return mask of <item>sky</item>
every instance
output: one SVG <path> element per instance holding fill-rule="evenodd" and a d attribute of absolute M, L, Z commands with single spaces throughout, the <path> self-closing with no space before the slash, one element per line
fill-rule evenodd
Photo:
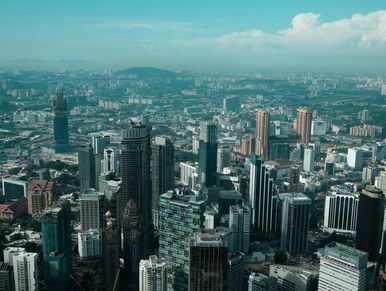
<path fill-rule="evenodd" d="M 49 63 L 55 61 L 89 62 L 112 68 L 120 68 L 136 66 L 151 66 L 177 70 L 269 70 L 348 71 L 386 72 L 386 0 L 267 0 L 127 0 L 0 0 L 0 65 L 11 64 L 20 66 L 30 63 Z"/>

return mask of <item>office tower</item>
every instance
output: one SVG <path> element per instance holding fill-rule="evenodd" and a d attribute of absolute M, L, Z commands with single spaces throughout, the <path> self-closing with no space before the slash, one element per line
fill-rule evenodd
<path fill-rule="evenodd" d="M 378 176 L 379 172 L 379 170 L 377 166 L 375 165 L 370 165 L 368 166 L 363 168 L 362 173 L 362 181 L 367 182 L 373 185 L 375 181 L 375 177 Z"/>
<path fill-rule="evenodd" d="M 329 126 L 328 127 L 328 122 L 323 120 L 312 120 L 311 127 L 311 135 L 314 136 L 323 136 L 327 134 Z"/>
<path fill-rule="evenodd" d="M 233 230 L 234 242 L 234 249 L 245 254 L 249 253 L 250 228 L 251 226 L 251 211 L 248 205 L 244 203 L 240 205 L 239 204 L 233 205 L 229 207 L 229 229 Z"/>
<path fill-rule="evenodd" d="M 30 291 L 39 290 L 38 271 L 38 253 L 22 252 L 14 256 L 13 259 L 14 276 L 15 290 L 26 291 Z"/>
<path fill-rule="evenodd" d="M 340 191 L 338 192 L 334 191 L 327 196 L 325 201 L 324 220 L 323 228 L 330 232 L 334 232 L 349 233 L 354 234 L 356 233 L 358 213 L 359 197 L 359 193 L 355 193 Z"/>
<path fill-rule="evenodd" d="M 103 225 L 103 221 L 104 217 L 103 216 L 106 211 L 106 198 L 104 194 L 96 191 L 93 189 L 88 189 L 82 193 L 79 200 L 80 206 L 80 216 L 81 230 L 86 231 L 90 229 L 100 229 Z"/>
<path fill-rule="evenodd" d="M 99 258 L 102 254 L 102 236 L 100 231 L 96 229 L 90 229 L 83 232 L 79 233 L 78 234 L 78 250 L 80 259 L 86 259 L 84 260 Z"/>
<path fill-rule="evenodd" d="M 268 111 L 262 109 L 258 109 L 257 111 L 256 109 L 256 130 L 255 137 L 256 149 L 255 151 L 256 155 L 257 155 L 263 159 L 267 159 L 268 157 L 268 149 L 269 127 L 269 119 L 270 115 Z"/>
<path fill-rule="evenodd" d="M 278 287 L 278 282 L 277 278 L 273 277 L 269 277 L 259 273 L 256 273 L 252 272 L 249 277 L 248 282 L 248 291 L 276 291 Z"/>
<path fill-rule="evenodd" d="M 12 266 L 7 263 L 1 262 L 0 263 L 0 291 L 13 291 L 14 289 L 14 278 Z"/>
<path fill-rule="evenodd" d="M 209 122 L 202 122 L 200 126 L 200 134 L 199 157 L 199 164 L 198 171 L 199 183 L 205 186 L 210 187 L 216 185 L 217 157 L 217 145 L 218 147 L 217 138 L 217 128 L 216 124 Z"/>
<path fill-rule="evenodd" d="M 376 262 L 378 257 L 380 248 L 385 205 L 385 199 L 381 190 L 372 186 L 367 186 L 361 193 L 359 199 L 358 214 L 357 225 L 356 244 L 356 248 L 363 251 L 368 252 L 369 256 L 368 257 L 369 261 Z"/>
<path fill-rule="evenodd" d="M 24 252 L 25 252 L 25 248 L 19 247 L 7 247 L 3 250 L 4 262 L 10 265 L 11 266 L 13 266 L 13 257 L 19 253 Z"/>
<path fill-rule="evenodd" d="M 363 165 L 363 153 L 362 149 L 358 148 L 350 148 L 348 149 L 347 160 L 347 165 L 352 169 L 357 170 L 361 170 Z"/>
<path fill-rule="evenodd" d="M 309 229 L 310 208 L 312 200 L 302 193 L 298 192 L 299 193 L 286 193 L 278 194 L 282 204 L 281 236 L 280 243 L 281 249 L 287 251 L 292 256 L 304 254 L 307 252 L 308 244 L 308 239 L 307 237 Z"/>
<path fill-rule="evenodd" d="M 157 136 L 152 146 L 152 208 L 153 224 L 155 229 L 158 229 L 159 196 L 169 190 L 173 189 L 174 185 L 174 147 L 172 143 L 168 137 Z"/>
<path fill-rule="evenodd" d="M 105 225 L 102 231 L 103 264 L 104 290 L 112 290 L 116 279 L 119 268 L 119 253 L 120 239 L 119 230 L 117 226 L 117 220 L 113 217 L 111 212 L 109 210 L 105 215 Z"/>
<path fill-rule="evenodd" d="M 353 290 L 364 291 L 368 289 L 366 287 L 367 283 L 367 267 L 368 253 L 359 250 L 336 242 L 332 242 L 325 246 L 325 250 L 323 255 L 320 259 L 320 265 L 319 278 L 318 291 L 339 290 Z"/>
<path fill-rule="evenodd" d="M 246 256 L 242 253 L 237 253 L 233 254 L 229 252 L 228 251 L 228 263 L 227 284 L 227 290 L 230 291 L 234 291 L 243 290 L 244 284 L 244 275 L 245 271 L 244 269 L 245 263 L 245 259 L 243 258 Z M 229 251 L 229 247 L 228 250 Z"/>
<path fill-rule="evenodd" d="M 287 160 L 289 159 L 290 151 L 289 144 L 287 143 L 274 143 L 276 144 L 272 144 L 269 153 L 269 159 L 274 160 Z"/>
<path fill-rule="evenodd" d="M 181 162 L 180 163 L 180 183 L 185 186 L 188 186 L 195 191 L 198 180 L 198 172 L 197 174 L 198 169 L 198 165 L 192 163 L 186 162 L 185 163 Z"/>
<path fill-rule="evenodd" d="M 278 290 L 297 290 L 312 291 L 316 290 L 315 285 L 317 286 L 318 277 L 318 273 L 303 269 L 305 268 L 283 265 L 277 265 L 273 264 L 275 265 L 270 265 L 269 270 L 269 276 L 277 279 L 278 285 Z"/>
<path fill-rule="evenodd" d="M 382 190 L 382 191 L 386 193 L 386 171 L 381 171 L 379 175 L 375 179 L 374 185 L 378 188 Z"/>
<path fill-rule="evenodd" d="M 266 168 L 262 159 L 254 154 L 251 157 L 249 203 L 252 210 L 252 226 L 254 230 L 263 233 L 270 233 L 276 231 L 275 210 L 275 197 L 276 192 L 273 178 L 270 177 L 270 172 Z"/>
<path fill-rule="evenodd" d="M 303 170 L 307 172 L 311 172 L 314 171 L 315 163 L 315 150 L 311 148 L 308 148 L 304 150 L 304 157 L 303 166 Z"/>
<path fill-rule="evenodd" d="M 3 196 L 8 200 L 18 199 L 22 197 L 27 197 L 28 186 L 28 182 L 24 181 L 20 179 L 22 177 L 14 175 L 8 178 L 2 178 L 2 184 Z"/>
<path fill-rule="evenodd" d="M 98 189 L 99 185 L 99 177 L 102 171 L 101 166 L 102 168 L 102 163 L 104 156 L 104 151 L 106 147 L 110 144 L 110 136 L 108 136 L 98 133 L 93 133 L 88 135 L 91 137 L 91 143 L 93 150 L 93 154 L 95 170 L 94 169 L 95 181 L 95 189 L 99 190 Z"/>
<path fill-rule="evenodd" d="M 228 148 L 219 148 L 217 154 L 217 171 L 218 173 L 222 173 L 224 168 L 229 167 L 231 162 L 231 150 Z"/>
<path fill-rule="evenodd" d="M 335 161 L 327 157 L 325 161 L 324 174 L 325 176 L 330 177 L 335 175 Z"/>
<path fill-rule="evenodd" d="M 53 121 L 53 128 L 55 148 L 55 152 L 58 153 L 67 152 L 69 149 L 69 137 L 68 118 L 67 101 L 62 92 L 57 92 L 52 99 L 53 112 L 54 116 Z"/>
<path fill-rule="evenodd" d="M 105 148 L 103 154 L 103 158 L 101 166 L 101 172 L 104 173 L 112 172 L 114 173 L 116 172 L 117 164 L 117 159 L 115 150 L 112 148 Z"/>
<path fill-rule="evenodd" d="M 41 180 L 31 180 L 29 183 L 27 195 L 28 203 L 28 212 L 31 216 L 35 217 L 37 215 L 42 211 L 52 204 L 53 200 L 54 192 L 54 183 L 49 181 Z"/>
<path fill-rule="evenodd" d="M 66 290 L 69 286 L 69 281 L 72 270 L 72 260 L 71 219 L 70 206 L 65 202 L 58 203 L 51 206 L 44 211 L 40 219 L 42 228 L 42 244 L 43 252 L 44 274 L 46 287 L 55 290 Z"/>
<path fill-rule="evenodd" d="M 164 258 L 167 266 L 167 284 L 168 290 L 188 290 L 189 259 L 189 238 L 192 233 L 204 227 L 204 215 L 206 203 L 201 196 L 201 194 L 181 193 L 176 193 L 171 190 L 160 196 L 160 221 L 159 255 Z"/>
<path fill-rule="evenodd" d="M 148 232 L 150 224 L 150 210 L 151 206 L 150 195 L 150 139 L 151 127 L 141 124 L 137 119 L 132 119 L 128 128 L 122 131 L 121 152 L 121 176 L 122 180 L 121 187 L 121 196 L 120 198 L 118 220 L 120 224 L 123 213 L 128 201 L 133 199 L 138 209 L 138 214 L 141 218 L 141 223 L 143 224 L 142 231 Z M 145 236 L 146 244 L 148 241 Z"/>
<path fill-rule="evenodd" d="M 138 268 L 139 262 L 143 254 L 143 240 L 141 228 L 140 218 L 137 207 L 133 199 L 130 199 L 127 204 L 123 216 L 122 228 L 123 236 L 123 246 L 124 264 L 124 268 L 126 275 L 130 276 L 131 281 L 138 281 Z"/>
<path fill-rule="evenodd" d="M 371 161 L 374 162 L 379 161 L 385 158 L 386 156 L 386 143 L 383 143 L 379 142 L 381 143 L 376 143 L 372 145 L 372 157 Z"/>
<path fill-rule="evenodd" d="M 298 192 L 299 190 L 299 169 L 295 167 L 291 167 L 289 171 L 289 179 L 288 192 Z"/>
<path fill-rule="evenodd" d="M 139 264 L 139 291 L 167 291 L 166 269 L 166 265 L 165 260 L 154 255 L 151 255 L 148 260 L 141 260 Z"/>
<path fill-rule="evenodd" d="M 311 135 L 311 126 L 312 114 L 312 110 L 305 108 L 298 108 L 297 111 L 296 132 L 297 130 L 298 135 L 300 135 L 302 143 L 305 143 L 307 146 L 310 141 Z"/>
<path fill-rule="evenodd" d="M 79 180 L 80 180 L 80 190 L 83 191 L 88 190 L 86 189 L 92 188 L 96 189 L 95 170 L 95 161 L 93 151 L 93 149 L 90 144 L 86 145 L 79 148 L 78 153 Z"/>
<path fill-rule="evenodd" d="M 228 249 L 220 234 L 214 230 L 201 230 L 192 234 L 190 240 L 189 263 L 189 291 L 198 291 L 205 290 L 210 291 L 227 290 Z"/>

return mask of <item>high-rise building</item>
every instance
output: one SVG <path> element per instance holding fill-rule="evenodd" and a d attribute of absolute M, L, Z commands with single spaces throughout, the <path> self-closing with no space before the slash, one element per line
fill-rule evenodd
<path fill-rule="evenodd" d="M 373 185 L 375 181 L 375 177 L 378 176 L 379 172 L 379 170 L 377 166 L 375 165 L 368 165 L 368 166 L 363 168 L 362 173 L 362 181 L 367 182 Z"/>
<path fill-rule="evenodd" d="M 275 209 L 276 197 L 275 199 L 276 192 L 273 178 L 271 178 L 270 174 L 261 158 L 253 154 L 251 158 L 249 202 L 252 210 L 252 223 L 253 229 L 262 233 L 270 233 L 276 231 L 276 216 Z"/>
<path fill-rule="evenodd" d="M 305 108 L 298 108 L 297 111 L 296 132 L 297 130 L 298 135 L 300 135 L 302 143 L 305 143 L 307 146 L 310 141 L 311 135 L 312 110 Z"/>
<path fill-rule="evenodd" d="M 244 204 L 239 204 L 233 205 L 229 207 L 229 227 L 233 232 L 234 250 L 247 254 L 249 253 L 250 227 L 251 229 L 251 212 L 250 208 L 247 204 L 243 203 Z"/>
<path fill-rule="evenodd" d="M 168 191 L 173 189 L 174 185 L 174 148 L 173 144 L 168 137 L 157 136 L 152 146 L 152 208 L 153 224 L 155 229 L 158 229 L 159 198 L 160 195 Z"/>
<path fill-rule="evenodd" d="M 191 189 L 196 190 L 196 187 L 198 183 L 198 175 L 197 171 L 198 166 L 196 164 L 185 162 L 187 163 L 180 162 L 180 183 L 185 186 L 189 186 Z"/>
<path fill-rule="evenodd" d="M 103 154 L 103 158 L 101 166 L 101 173 L 106 173 L 111 172 L 115 173 L 117 168 L 117 159 L 115 150 L 112 148 L 105 148 Z"/>
<path fill-rule="evenodd" d="M 311 199 L 302 193 L 298 192 L 299 193 L 284 193 L 278 194 L 282 204 L 281 236 L 280 243 L 281 249 L 287 251 L 291 255 L 299 255 L 307 253 L 308 243 L 308 237 L 310 213 Z"/>
<path fill-rule="evenodd" d="M 233 111 L 237 111 L 240 107 L 240 101 L 239 97 L 232 95 L 234 96 L 228 96 L 223 99 L 223 108 L 224 112 Z"/>
<path fill-rule="evenodd" d="M 367 267 L 368 255 L 367 253 L 345 245 L 335 242 L 326 245 L 323 256 L 320 259 L 320 265 L 319 278 L 318 291 L 341 290 L 354 290 L 363 291 L 367 290 Z"/>
<path fill-rule="evenodd" d="M 185 193 L 176 193 L 172 190 L 160 196 L 160 222 L 159 255 L 164 258 L 167 266 L 167 282 L 168 290 L 174 290 L 179 291 L 188 289 L 189 257 L 189 238 L 192 233 L 204 227 L 204 215 L 206 203 L 201 194 Z"/>
<path fill-rule="evenodd" d="M 127 204 L 123 216 L 122 228 L 123 238 L 124 269 L 127 276 L 129 276 L 131 280 L 129 281 L 138 281 L 138 268 L 140 260 L 143 254 L 143 243 L 141 227 L 140 218 L 137 207 L 133 199 L 130 199 Z"/>
<path fill-rule="evenodd" d="M 94 156 L 93 149 L 90 144 L 86 145 L 79 148 L 78 153 L 79 180 L 80 180 L 80 190 L 83 191 L 88 190 L 86 189 L 92 188 L 96 189 L 95 170 L 95 160 Z"/>
<path fill-rule="evenodd" d="M 272 160 L 288 160 L 289 158 L 290 152 L 290 148 L 288 143 L 275 143 L 271 145 L 269 153 L 269 159 Z"/>
<path fill-rule="evenodd" d="M 67 152 L 69 149 L 69 135 L 68 120 L 68 116 L 67 101 L 62 92 L 58 92 L 52 97 L 53 115 L 54 113 L 53 124 L 54 129 L 53 131 L 54 135 L 55 151 L 57 153 Z"/>
<path fill-rule="evenodd" d="M 386 84 L 382 84 L 381 89 L 381 95 L 384 96 L 386 95 Z"/>
<path fill-rule="evenodd" d="M 88 135 L 91 137 L 91 143 L 93 150 L 94 165 L 95 169 L 94 173 L 95 177 L 95 189 L 99 190 L 98 189 L 99 185 L 99 177 L 102 171 L 102 162 L 104 158 L 104 151 L 106 148 L 110 143 L 110 136 L 105 135 L 98 133 L 93 133 Z"/>
<path fill-rule="evenodd" d="M 12 266 L 7 263 L 1 262 L 0 263 L 0 290 L 3 291 L 11 291 L 15 290 L 14 287 L 14 279 L 13 270 Z"/>
<path fill-rule="evenodd" d="M 200 126 L 199 160 L 198 177 L 201 184 L 208 187 L 215 186 L 217 181 L 216 177 L 217 167 L 217 149 L 218 145 L 217 140 L 217 125 L 211 122 L 202 122 Z"/>
<path fill-rule="evenodd" d="M 358 148 L 350 148 L 348 149 L 347 160 L 347 166 L 355 170 L 362 170 L 363 162 L 363 153 L 362 149 Z"/>
<path fill-rule="evenodd" d="M 359 193 L 354 193 L 342 191 L 332 191 L 326 198 L 325 203 L 324 218 L 324 222 L 323 226 L 327 231 L 332 232 L 336 232 L 347 233 L 355 234 L 356 232 L 358 213 L 359 197 Z"/>
<path fill-rule="evenodd" d="M 115 284 L 120 265 L 119 262 L 119 253 L 120 239 L 119 230 L 117 226 L 117 220 L 113 217 L 111 212 L 109 210 L 105 215 L 105 225 L 102 231 L 102 237 L 103 259 L 103 268 L 104 286 L 104 290 L 113 290 L 113 287 Z"/>
<path fill-rule="evenodd" d="M 367 122 L 369 118 L 369 111 L 367 109 L 360 111 L 358 114 L 358 119 L 359 119 L 363 122 Z"/>
<path fill-rule="evenodd" d="M 278 290 L 298 290 L 311 291 L 316 290 L 315 286 L 317 286 L 318 274 L 317 272 L 313 272 L 300 267 L 291 266 L 285 265 L 278 265 L 274 264 L 270 265 L 269 272 L 270 277 L 276 278 L 278 283 Z"/>
<path fill-rule="evenodd" d="M 79 233 L 78 234 L 78 250 L 80 259 L 85 259 L 85 260 L 97 258 L 101 256 L 102 254 L 102 236 L 100 230 L 94 229 L 89 229 L 89 230 Z"/>
<path fill-rule="evenodd" d="M 151 180 L 150 175 L 150 139 L 151 127 L 141 124 L 141 122 L 135 119 L 132 119 L 128 128 L 122 131 L 121 150 L 121 176 L 122 180 L 121 187 L 121 194 L 119 206 L 118 220 L 120 224 L 126 206 L 129 200 L 133 199 L 138 209 L 138 214 L 141 218 L 141 223 L 143 224 L 142 231 L 147 232 L 149 231 L 150 223 L 150 210 L 151 206 L 150 195 Z M 149 242 L 145 235 L 145 244 Z"/>
<path fill-rule="evenodd" d="M 35 217 L 37 215 L 42 211 L 52 204 L 53 200 L 54 192 L 54 183 L 49 181 L 41 180 L 31 180 L 29 183 L 27 195 L 28 203 L 28 212 L 31 216 Z"/>
<path fill-rule="evenodd" d="M 219 148 L 217 152 L 217 171 L 218 173 L 222 173 L 224 168 L 229 167 L 231 162 L 231 150 L 228 148 Z"/>
<path fill-rule="evenodd" d="M 80 216 L 81 230 L 86 231 L 90 229 L 99 229 L 103 226 L 104 214 L 106 211 L 106 198 L 104 194 L 96 191 L 93 189 L 88 189 L 83 192 L 79 200 L 80 204 Z"/>
<path fill-rule="evenodd" d="M 15 290 L 26 291 L 32 291 L 39 290 L 38 271 L 38 254 L 29 252 L 21 252 L 13 257 L 13 262 Z"/>
<path fill-rule="evenodd" d="M 357 225 L 356 244 L 356 248 L 363 251 L 368 252 L 369 256 L 368 257 L 369 261 L 376 262 L 380 252 L 380 248 L 385 207 L 385 199 L 381 190 L 372 186 L 367 186 L 361 193 L 359 199 L 358 214 Z"/>
<path fill-rule="evenodd" d="M 227 285 L 227 291 L 233 291 L 244 290 L 244 275 L 245 271 L 244 269 L 245 263 L 244 254 L 239 252 L 233 254 L 229 252 L 229 247 L 228 250 L 228 264 Z"/>
<path fill-rule="evenodd" d="M 304 154 L 303 169 L 306 172 L 310 172 L 314 171 L 315 163 L 315 150 L 311 148 L 308 148 L 304 150 Z"/>
<path fill-rule="evenodd" d="M 270 115 L 268 111 L 262 109 L 258 109 L 257 111 L 256 109 L 256 126 L 255 141 L 256 149 L 255 151 L 256 155 L 257 155 L 263 159 L 267 159 L 268 157 L 268 150 L 269 128 L 269 119 Z"/>
<path fill-rule="evenodd" d="M 44 274 L 46 287 L 55 290 L 66 290 L 69 286 L 69 281 L 72 270 L 72 260 L 71 219 L 70 206 L 65 202 L 59 202 L 45 209 L 40 219 L 42 227 L 43 262 L 44 264 Z"/>
<path fill-rule="evenodd" d="M 295 167 L 291 167 L 289 171 L 289 179 L 288 192 L 298 192 L 299 190 L 299 169 Z"/>
<path fill-rule="evenodd" d="M 166 265 L 165 260 L 154 255 L 151 255 L 148 260 L 141 260 L 139 264 L 139 291 L 167 291 L 166 276 Z"/>
<path fill-rule="evenodd" d="M 228 250 L 226 244 L 223 240 L 220 233 L 219 233 L 214 230 L 202 230 L 192 234 L 190 240 L 189 263 L 189 291 L 197 291 L 206 290 L 210 291 L 227 290 Z"/>
<path fill-rule="evenodd" d="M 259 273 L 254 273 L 254 272 L 250 274 L 248 281 L 248 291 L 276 291 L 278 287 L 278 282 L 277 278 L 273 277 L 269 277 Z"/>
<path fill-rule="evenodd" d="M 24 249 L 26 248 L 18 247 L 7 247 L 3 250 L 4 262 L 10 265 L 11 266 L 13 266 L 13 257 L 19 253 L 27 251 Z"/>

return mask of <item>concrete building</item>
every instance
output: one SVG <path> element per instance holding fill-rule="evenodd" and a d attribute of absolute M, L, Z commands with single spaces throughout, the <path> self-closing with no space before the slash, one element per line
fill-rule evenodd
<path fill-rule="evenodd" d="M 92 188 L 96 189 L 96 170 L 95 159 L 92 146 L 90 144 L 82 146 L 78 149 L 78 164 L 79 170 L 80 190 L 83 191 Z"/>
<path fill-rule="evenodd" d="M 39 290 L 38 271 L 38 253 L 22 252 L 13 257 L 13 262 L 15 290 L 26 291 L 30 291 Z"/>
<path fill-rule="evenodd" d="M 14 279 L 13 270 L 12 266 L 7 263 L 1 262 L 0 263 L 0 291 L 11 291 L 15 290 L 14 287 Z"/>
<path fill-rule="evenodd" d="M 258 109 L 257 111 L 256 109 L 256 131 L 255 135 L 256 143 L 256 148 L 255 152 L 256 154 L 257 155 L 263 159 L 267 159 L 268 157 L 268 150 L 269 128 L 269 117 L 270 115 L 268 111 L 262 109 Z"/>
<path fill-rule="evenodd" d="M 270 265 L 269 270 L 269 276 L 277 279 L 278 285 L 278 290 L 289 291 L 313 291 L 317 288 L 313 287 L 317 284 L 318 273 L 309 271 L 303 268 L 291 266 L 283 265 L 277 265 L 273 264 L 275 265 Z"/>
<path fill-rule="evenodd" d="M 180 183 L 185 186 L 189 186 L 189 187 L 194 190 L 197 188 L 195 187 L 198 183 L 198 175 L 197 171 L 198 165 L 191 163 L 185 162 L 187 163 L 180 162 Z"/>
<path fill-rule="evenodd" d="M 52 204 L 54 196 L 54 183 L 49 181 L 41 180 L 31 180 L 29 183 L 27 196 L 28 202 L 28 213 L 34 217 L 40 213 Z"/>
<path fill-rule="evenodd" d="M 251 211 L 250 206 L 244 203 L 240 205 L 240 204 L 233 205 L 229 207 L 229 227 L 233 232 L 234 250 L 241 252 L 245 254 L 249 254 L 249 242 L 250 238 L 251 218 Z"/>
<path fill-rule="evenodd" d="M 139 291 L 167 291 L 166 266 L 165 260 L 154 255 L 151 255 L 148 260 L 141 260 L 139 264 Z"/>
<path fill-rule="evenodd" d="M 28 182 L 21 180 L 20 177 L 15 175 L 7 178 L 3 178 L 2 180 L 2 184 L 3 194 L 4 195 L 6 199 L 17 199 L 23 197 L 27 197 Z"/>
<path fill-rule="evenodd" d="M 273 277 L 269 277 L 259 273 L 254 273 L 254 272 L 250 274 L 248 281 L 248 291 L 274 291 L 278 290 L 278 282 L 277 278 Z"/>
<path fill-rule="evenodd" d="M 100 257 L 101 257 L 102 253 L 102 235 L 100 231 L 101 230 L 93 229 L 89 229 L 84 232 L 78 233 L 78 247 L 79 257 L 84 260 L 93 259 Z"/>
<path fill-rule="evenodd" d="M 19 253 L 25 252 L 25 248 L 19 247 L 7 247 L 3 250 L 4 262 L 10 265 L 11 266 L 13 266 L 13 257 Z"/>
<path fill-rule="evenodd" d="M 62 92 L 57 92 L 52 98 L 52 104 L 54 117 L 53 120 L 53 131 L 54 135 L 53 137 L 55 145 L 55 153 L 61 153 L 69 151 L 70 147 L 69 142 L 68 114 L 67 101 Z"/>
<path fill-rule="evenodd" d="M 328 122 L 323 120 L 312 120 L 311 127 L 311 135 L 314 136 L 324 136 L 327 134 L 328 128 Z"/>
<path fill-rule="evenodd" d="M 301 138 L 302 143 L 306 144 L 307 146 L 310 141 L 311 135 L 312 110 L 305 108 L 298 108 L 297 111 L 296 130 L 298 134 Z"/>
<path fill-rule="evenodd" d="M 278 195 L 281 202 L 282 208 L 281 233 L 280 240 L 280 245 L 281 249 L 287 251 L 292 256 L 301 255 L 306 253 L 308 248 L 308 237 L 310 213 L 311 199 L 302 193 L 298 192 L 299 193 L 282 193 Z"/>
<path fill-rule="evenodd" d="M 93 189 L 88 189 L 83 192 L 79 200 L 80 206 L 80 216 L 81 230 L 86 231 L 90 229 L 100 229 L 103 225 L 103 216 L 106 211 L 106 198 L 104 194 L 96 191 Z"/>
<path fill-rule="evenodd" d="M 245 264 L 245 254 L 239 252 L 237 253 L 231 254 L 233 253 L 228 252 L 228 263 L 227 286 L 227 291 L 233 291 L 244 290 L 244 276 L 245 272 L 244 268 Z M 229 252 L 229 247 L 228 250 Z"/>
<path fill-rule="evenodd" d="M 333 242 L 325 246 L 324 254 L 320 259 L 320 265 L 319 278 L 318 291 L 341 290 L 350 290 L 363 291 L 367 290 L 367 267 L 368 255 L 367 253 L 345 245 Z"/>
<path fill-rule="evenodd" d="M 311 172 L 314 171 L 315 163 L 315 150 L 311 148 L 308 148 L 304 150 L 304 157 L 303 166 L 303 170 L 307 172 Z"/>
<path fill-rule="evenodd" d="M 347 164 L 349 168 L 356 170 L 362 170 L 363 162 L 363 153 L 362 149 L 358 148 L 350 148 L 348 149 L 347 160 Z"/>

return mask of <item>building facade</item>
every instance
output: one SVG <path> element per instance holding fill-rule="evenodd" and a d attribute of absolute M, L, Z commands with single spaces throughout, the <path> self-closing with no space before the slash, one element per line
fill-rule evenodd
<path fill-rule="evenodd" d="M 297 112 L 296 130 L 301 139 L 302 143 L 308 145 L 310 141 L 311 137 L 311 133 L 312 115 L 312 110 L 305 108 L 299 108 L 298 107 Z"/>
<path fill-rule="evenodd" d="M 141 260 L 139 264 L 139 291 L 167 291 L 166 269 L 166 265 L 165 260 L 154 255 L 151 255 L 148 260 Z"/>

